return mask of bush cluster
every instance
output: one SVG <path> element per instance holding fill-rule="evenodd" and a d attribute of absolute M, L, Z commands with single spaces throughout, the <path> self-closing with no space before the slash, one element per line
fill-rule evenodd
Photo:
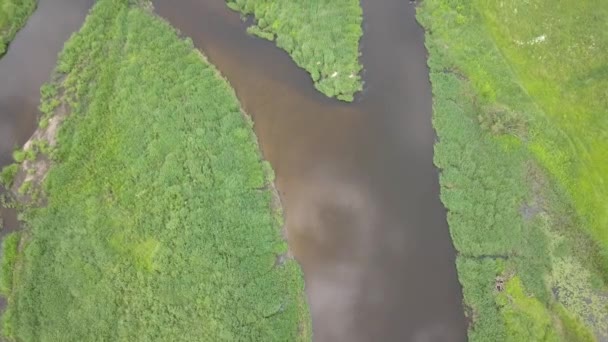
<path fill-rule="evenodd" d="M 256 25 L 248 29 L 250 33 L 272 41 L 289 53 L 297 64 L 309 72 L 318 90 L 328 96 L 352 102 L 354 94 L 362 89 L 362 82 L 359 74 L 362 69 L 359 59 L 359 42 L 362 35 L 362 11 L 359 0 L 317 0 L 295 1 L 251 0 L 227 0 L 227 5 L 232 9 L 240 12 L 245 15 L 253 15 L 256 19 Z"/>

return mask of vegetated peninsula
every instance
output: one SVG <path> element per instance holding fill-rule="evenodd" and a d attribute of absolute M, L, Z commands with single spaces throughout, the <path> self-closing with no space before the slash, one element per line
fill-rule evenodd
<path fill-rule="evenodd" d="M 591 341 L 608 338 L 608 178 L 608 63 L 608 6 L 602 0 L 557 2 L 547 0 L 530 2 L 488 1 L 453 1 L 425 0 L 419 9 L 419 20 L 428 31 L 427 40 L 434 97 L 434 122 L 440 141 L 436 146 L 435 162 L 441 170 L 442 200 L 449 210 L 448 221 L 455 246 L 459 253 L 457 263 L 470 325 L 469 336 L 472 341 Z"/>
<path fill-rule="evenodd" d="M 22 26 L 24 26 L 28 18 L 32 13 L 36 7 L 36 0 L 0 0 L 0 57 L 5 54 L 8 45 Z"/>
<path fill-rule="evenodd" d="M 3 179 L 10 182 L 18 197 L 31 203 L 23 213 L 24 231 L 5 239 L 1 289 L 8 297 L 8 307 L 2 318 L 3 335 L 18 341 L 235 341 L 303 341 L 311 339 L 310 322 L 301 271 L 297 263 L 287 255 L 287 245 L 281 235 L 281 213 L 273 189 L 273 177 L 268 163 L 262 161 L 250 120 L 243 113 L 232 89 L 187 39 L 181 40 L 174 29 L 153 14 L 148 1 L 98 0 L 80 31 L 67 42 L 51 83 L 43 87 L 41 109 L 44 114 L 38 130 L 23 152 L 17 152 L 21 171 Z"/>
<path fill-rule="evenodd" d="M 362 82 L 359 74 L 362 69 L 359 59 L 359 42 L 362 35 L 362 11 L 359 0 L 315 0 L 302 2 L 297 1 L 249 0 L 226 0 L 229 7 L 246 15 L 253 15 L 257 23 L 248 29 L 249 32 L 263 38 L 276 42 L 277 46 L 287 51 L 298 65 L 309 72 L 317 89 L 325 95 L 347 101 L 353 101 L 354 94 L 362 89 Z"/>

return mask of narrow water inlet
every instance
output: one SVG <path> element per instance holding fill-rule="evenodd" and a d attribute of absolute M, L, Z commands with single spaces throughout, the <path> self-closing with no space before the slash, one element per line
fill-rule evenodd
<path fill-rule="evenodd" d="M 365 25 L 362 43 L 362 59 L 365 69 L 366 92 L 356 103 L 348 104 L 327 98 L 315 90 L 308 74 L 297 67 L 288 55 L 267 41 L 248 36 L 245 31 L 247 25 L 220 0 L 158 0 L 154 2 L 157 12 L 193 41 L 232 84 L 246 112 L 253 116 L 256 132 L 264 154 L 274 167 L 286 215 L 286 225 L 290 247 L 303 267 L 312 315 L 314 339 L 320 341 L 466 341 L 466 324 L 462 304 L 462 290 L 457 278 L 454 249 L 450 239 L 445 210 L 439 199 L 438 171 L 433 164 L 434 131 L 431 124 L 432 102 L 423 32 L 416 21 L 414 5 L 402 0 L 363 0 Z"/>

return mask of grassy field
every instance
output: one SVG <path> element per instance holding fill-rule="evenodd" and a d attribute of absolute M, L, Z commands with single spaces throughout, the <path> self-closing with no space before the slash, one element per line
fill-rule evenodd
<path fill-rule="evenodd" d="M 454 243 L 459 253 L 457 262 L 468 314 L 472 321 L 469 333 L 471 341 L 592 341 L 598 337 L 608 338 L 608 208 L 605 200 L 608 196 L 608 114 L 608 65 L 605 60 L 608 50 L 608 7 L 598 0 L 581 3 L 576 1 L 554 2 L 546 0 L 531 2 L 426 0 L 419 8 L 418 18 L 426 29 L 434 96 L 434 124 L 439 136 L 435 157 L 436 164 L 441 168 L 442 200 L 449 210 L 448 219 Z"/>
<path fill-rule="evenodd" d="M 293 1 L 253 0 L 227 0 L 228 7 L 247 15 L 252 14 L 256 19 L 256 25 L 249 28 L 249 32 L 269 40 L 275 41 L 278 46 L 288 52 L 297 64 L 309 72 L 318 90 L 328 96 L 351 102 L 355 93 L 362 89 L 362 82 L 359 74 L 362 68 L 359 62 L 359 41 L 362 35 L 362 11 L 359 0 L 315 0 Z"/>
<path fill-rule="evenodd" d="M 35 9 L 37 1 L 35 0 L 0 0 L 0 57 L 5 54 L 8 45 L 20 28 L 26 23 L 27 19 Z"/>
<path fill-rule="evenodd" d="M 42 205 L 25 211 L 26 228 L 18 245 L 19 236 L 4 240 L 4 251 L 19 251 L 2 262 L 2 290 L 10 293 L 8 309 L 3 316 L 3 332 L 10 340 L 35 341 L 310 341 L 311 333 L 301 271 L 296 262 L 284 256 L 288 248 L 281 235 L 281 213 L 274 203 L 272 171 L 261 159 L 250 121 L 243 115 L 233 90 L 187 39 L 183 41 L 169 25 L 152 14 L 144 0 L 132 7 L 127 0 L 98 0 L 80 31 L 67 42 L 51 84 L 42 88 L 44 117 L 40 127 L 52 129 L 55 118 L 70 110 L 58 133 L 57 144 L 38 149 L 54 162 L 43 185 Z M 21 192 L 34 196 L 37 187 L 31 186 Z"/>

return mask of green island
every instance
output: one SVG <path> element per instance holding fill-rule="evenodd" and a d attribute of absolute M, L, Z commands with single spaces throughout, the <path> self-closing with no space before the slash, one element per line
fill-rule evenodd
<path fill-rule="evenodd" d="M 37 0 L 0 0 L 0 57 L 6 53 L 7 47 L 21 27 L 25 25 L 27 19 L 33 12 L 36 7 Z"/>
<path fill-rule="evenodd" d="M 354 94 L 362 89 L 362 82 L 359 74 L 362 69 L 359 59 L 359 42 L 362 35 L 362 11 L 359 0 L 314 0 L 301 2 L 295 1 L 251 0 L 227 0 L 227 5 L 232 9 L 246 15 L 253 15 L 257 23 L 249 28 L 248 32 L 265 39 L 276 41 L 277 46 L 289 53 L 297 65 L 309 72 L 317 89 L 329 97 L 335 97 L 344 101 L 353 101 Z"/>
<path fill-rule="evenodd" d="M 471 341 L 591 341 L 608 338 L 608 180 L 608 63 L 608 7 L 602 0 L 557 2 L 546 0 L 529 2 L 489 1 L 455 1 L 425 0 L 418 10 L 418 18 L 427 31 L 427 44 L 434 97 L 434 125 L 440 138 L 435 149 L 435 163 L 441 170 L 441 198 L 448 210 L 448 220 L 454 244 L 458 252 L 457 266 L 463 289 Z"/>
<path fill-rule="evenodd" d="M 25 229 L 4 239 L 0 291 L 8 297 L 8 307 L 1 320 L 4 338 L 19 341 L 308 341 L 312 336 L 301 268 L 291 257 L 281 233 L 282 213 L 273 184 L 273 173 L 268 163 L 262 160 L 249 117 L 245 116 L 231 88 L 188 39 L 181 39 L 169 24 L 155 16 L 148 1 L 98 0 L 80 31 L 66 43 L 51 81 L 42 88 L 40 128 L 24 149 L 14 154 L 21 165 L 7 168 L 2 178 L 27 205 L 22 214 Z"/>

